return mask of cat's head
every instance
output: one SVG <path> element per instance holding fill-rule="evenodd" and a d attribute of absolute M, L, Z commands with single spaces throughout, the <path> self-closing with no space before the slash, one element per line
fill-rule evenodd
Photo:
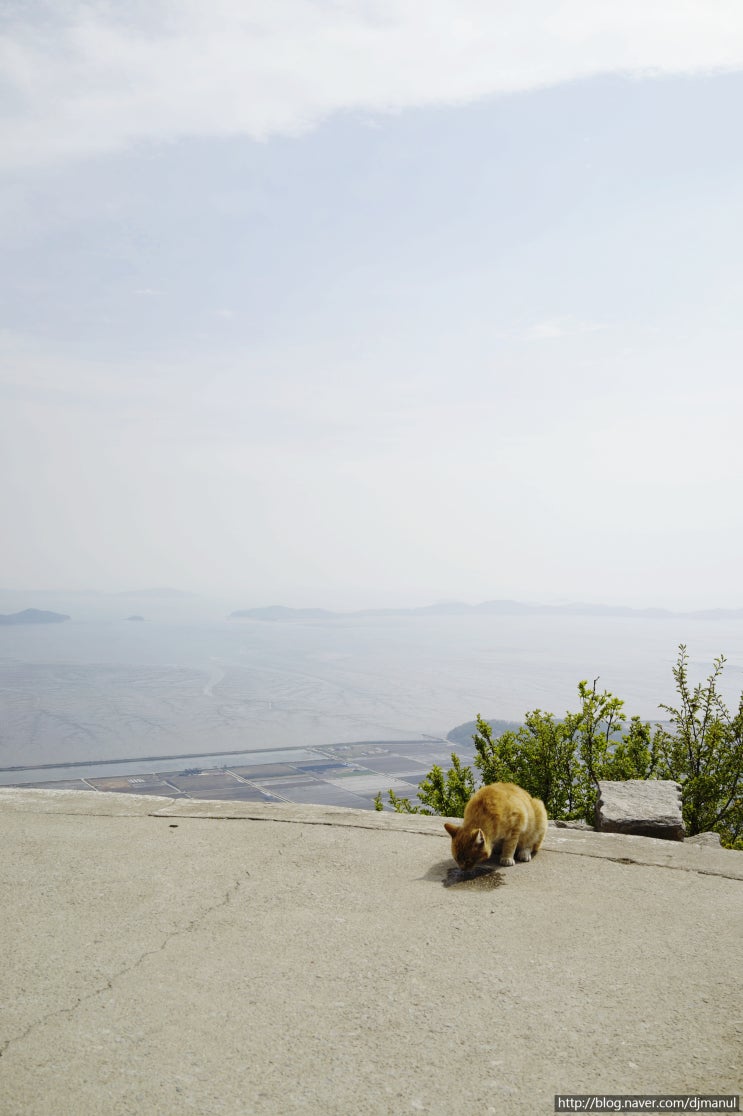
<path fill-rule="evenodd" d="M 445 821 L 444 827 L 452 839 L 451 849 L 452 855 L 460 869 L 467 871 L 488 858 L 491 851 L 486 840 L 482 829 L 468 829 Z"/>

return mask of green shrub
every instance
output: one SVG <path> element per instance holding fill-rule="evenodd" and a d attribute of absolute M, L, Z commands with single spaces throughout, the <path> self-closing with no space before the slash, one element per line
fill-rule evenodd
<path fill-rule="evenodd" d="M 389 791 L 389 804 L 398 812 L 461 817 L 468 800 L 480 784 L 513 781 L 544 802 L 550 817 L 557 819 L 583 819 L 593 824 L 599 780 L 666 778 L 681 784 L 684 822 L 689 836 L 708 829 L 719 833 L 724 846 L 743 848 L 743 694 L 736 714 L 732 717 L 717 691 L 725 659 L 720 655 L 705 683 L 689 688 L 687 647 L 681 644 L 674 672 L 680 707 L 660 706 L 670 717 L 669 725 L 651 724 L 633 716 L 628 723 L 622 701 L 607 691 L 599 692 L 585 680 L 578 684 L 579 709 L 559 719 L 538 709 L 527 714 L 523 725 L 495 737 L 491 726 L 478 715 L 473 738 L 479 783 L 473 770 L 452 753 L 452 766 L 446 773 L 436 764 L 418 786 L 419 807 Z M 383 810 L 381 793 L 374 804 Z"/>
<path fill-rule="evenodd" d="M 721 654 L 714 662 L 712 671 L 704 683 L 698 683 L 692 690 L 688 677 L 688 656 L 686 646 L 681 644 L 677 662 L 673 670 L 679 701 L 678 707 L 662 705 L 662 709 L 669 715 L 671 731 L 664 732 L 659 776 L 676 780 L 681 784 L 684 822 L 688 835 L 711 830 L 719 833 L 723 845 L 743 850 L 743 693 L 740 697 L 737 712 L 732 715 L 717 690 L 726 659 Z"/>

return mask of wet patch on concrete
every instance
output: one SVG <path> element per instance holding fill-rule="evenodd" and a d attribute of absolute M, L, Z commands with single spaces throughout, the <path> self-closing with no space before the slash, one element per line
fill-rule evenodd
<path fill-rule="evenodd" d="M 465 871 L 456 866 L 449 868 L 445 877 L 442 882 L 444 887 L 456 886 L 470 890 L 491 890 L 501 886 L 505 883 L 504 876 L 491 865 L 484 864 Z"/>

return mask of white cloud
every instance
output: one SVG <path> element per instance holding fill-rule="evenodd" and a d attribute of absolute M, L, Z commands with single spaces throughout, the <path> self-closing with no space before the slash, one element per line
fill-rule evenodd
<path fill-rule="evenodd" d="M 532 89 L 603 73 L 666 74 L 743 68 L 743 8 L 737 0 L 689 0 L 681 6 L 664 0 L 598 3 L 586 0 L 430 0 L 348 0 L 338 3 L 303 0 L 265 0 L 247 6 L 239 0 L 154 0 L 148 5 L 69 0 L 61 6 L 27 5 L 6 16 L 6 31 L 0 35 L 0 71 L 4 76 L 6 110 L 0 140 L 6 165 L 30 165 L 119 151 L 139 142 L 176 140 L 181 137 L 246 135 L 255 139 L 295 133 L 345 109 L 387 113 L 408 107 L 471 101 L 489 95 Z"/>

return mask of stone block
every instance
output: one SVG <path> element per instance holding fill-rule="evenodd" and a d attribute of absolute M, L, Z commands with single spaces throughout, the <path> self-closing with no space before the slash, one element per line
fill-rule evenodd
<path fill-rule="evenodd" d="M 719 834 L 711 831 L 707 831 L 685 839 L 690 844 L 695 844 L 706 847 L 721 848 L 721 840 Z"/>
<path fill-rule="evenodd" d="M 674 781 L 666 780 L 628 780 L 619 782 L 599 781 L 599 798 L 596 809 L 596 827 L 599 831 L 638 835 L 678 841 L 684 840 L 685 833 L 681 809 L 681 786 Z"/>

